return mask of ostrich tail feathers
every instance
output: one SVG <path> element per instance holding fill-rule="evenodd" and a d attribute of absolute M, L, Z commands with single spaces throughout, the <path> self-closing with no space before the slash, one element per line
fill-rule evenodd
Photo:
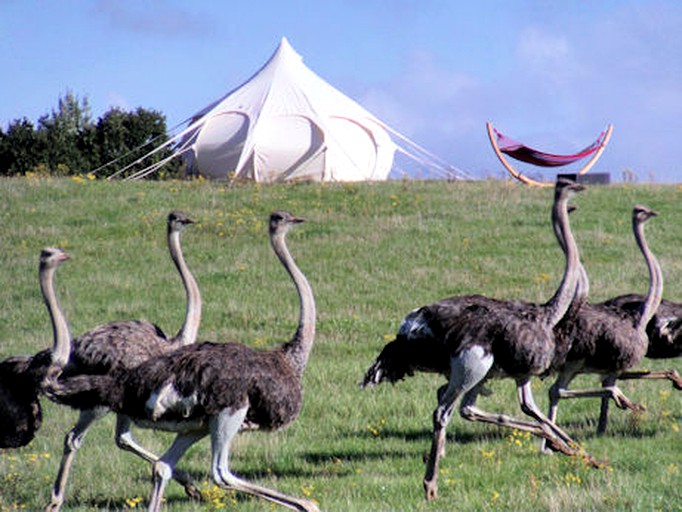
<path fill-rule="evenodd" d="M 87 409 L 105 406 L 111 408 L 117 397 L 118 388 L 113 377 L 109 375 L 80 375 L 70 376 L 48 375 L 43 384 L 43 392 L 51 401 L 79 409 Z"/>
<path fill-rule="evenodd" d="M 11 357 L 0 362 L 0 449 L 17 448 L 28 445 L 34 438 L 42 423 L 42 410 L 38 395 L 38 391 L 31 372 L 32 357 Z"/>
<path fill-rule="evenodd" d="M 407 342 L 404 339 L 399 338 L 387 344 L 374 362 L 366 372 L 364 377 L 360 385 L 362 388 L 375 386 L 385 382 L 394 383 L 403 379 L 407 376 L 412 376 L 414 370 L 411 363 L 415 360 L 411 357 L 411 343 Z"/>

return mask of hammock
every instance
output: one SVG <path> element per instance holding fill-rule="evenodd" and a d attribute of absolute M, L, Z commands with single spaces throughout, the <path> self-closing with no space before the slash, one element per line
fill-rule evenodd
<path fill-rule="evenodd" d="M 525 176 L 514 168 L 502 154 L 506 154 L 517 160 L 541 167 L 557 167 L 567 165 L 591 156 L 589 160 L 576 174 L 584 174 L 594 165 L 608 143 L 612 130 L 611 124 L 601 133 L 595 142 L 575 154 L 567 155 L 560 155 L 543 152 L 529 147 L 502 134 L 498 131 L 488 122 L 487 127 L 490 140 L 496 154 L 504 166 L 514 177 L 527 184 L 547 186 L 552 184 L 537 181 Z"/>

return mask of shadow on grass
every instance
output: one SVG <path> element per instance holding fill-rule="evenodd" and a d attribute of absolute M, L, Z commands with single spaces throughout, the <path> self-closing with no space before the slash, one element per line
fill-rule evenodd
<path fill-rule="evenodd" d="M 344 438 L 365 439 L 372 445 L 365 445 L 354 448 L 346 448 L 312 451 L 302 454 L 305 461 L 315 465 L 325 465 L 335 461 L 350 462 L 357 462 L 392 459 L 398 460 L 417 457 L 421 458 L 428 449 L 431 438 L 431 431 L 423 429 L 407 430 L 397 430 L 384 429 L 377 435 L 368 432 L 347 432 L 340 437 Z M 452 435 L 448 434 L 448 443 L 459 444 L 463 445 L 504 439 L 507 432 L 501 429 L 483 433 L 471 432 L 457 432 Z M 381 441 L 390 439 L 405 441 L 405 448 L 387 448 Z"/>
<path fill-rule="evenodd" d="M 354 433 L 347 433 L 348 437 L 362 437 L 368 439 L 378 440 L 385 439 L 400 439 L 409 443 L 424 442 L 430 442 L 432 438 L 432 429 L 416 429 L 406 430 L 382 428 L 382 430 L 376 435 L 370 432 Z M 453 431 L 447 433 L 447 441 L 462 444 L 466 444 L 490 441 L 502 439 L 511 431 L 509 429 L 490 427 L 489 431 L 482 431 L 478 432 L 470 431 L 464 431 L 457 429 L 450 429 Z"/>
<path fill-rule="evenodd" d="M 591 419 L 576 420 L 563 423 L 558 423 L 560 427 L 577 441 L 588 441 L 596 439 L 611 438 L 619 438 L 640 439 L 653 438 L 660 432 L 660 428 L 654 423 L 639 423 L 635 417 L 634 419 L 620 418 L 615 422 L 613 418 L 609 422 L 608 429 L 605 434 L 597 434 L 597 418 Z"/>
<path fill-rule="evenodd" d="M 144 510 L 148 503 L 152 491 L 150 482 L 148 492 L 143 495 L 142 501 L 137 501 L 133 504 L 130 497 L 107 497 L 101 496 L 88 500 L 78 500 L 78 505 L 105 511 L 128 511 L 134 508 Z M 277 471 L 273 469 L 271 473 L 256 471 L 235 471 L 236 475 L 245 480 L 256 482 L 270 478 L 273 473 L 280 477 L 293 477 L 308 478 L 319 477 L 319 472 L 298 471 L 298 470 Z M 196 499 L 187 495 L 174 493 L 170 495 L 167 491 L 164 496 L 164 504 L 203 503 L 210 502 L 211 498 L 205 495 L 200 499 Z M 261 498 L 245 493 L 222 488 L 226 493 L 230 493 L 230 499 L 240 503 L 256 500 L 268 503 Z M 214 482 L 209 475 L 192 472 L 188 473 L 200 489 L 213 486 Z M 69 503 L 67 498 L 66 508 L 78 506 L 74 503 Z M 169 486 L 178 485 L 177 482 L 170 482 Z"/>
<path fill-rule="evenodd" d="M 103 511 L 129 511 L 133 509 L 146 510 L 150 496 L 149 493 L 139 502 L 132 505 L 127 498 L 119 498 L 113 499 L 101 497 L 90 500 L 79 501 L 78 505 L 72 503 L 65 503 L 65 507 L 80 506 Z M 208 502 L 205 500 L 196 500 L 187 496 L 182 496 L 175 495 L 171 496 L 164 496 L 164 505 L 174 505 L 194 503 L 195 504 Z M 230 498 L 238 503 L 242 503 L 256 500 L 260 500 L 267 503 L 260 498 L 234 491 Z"/>

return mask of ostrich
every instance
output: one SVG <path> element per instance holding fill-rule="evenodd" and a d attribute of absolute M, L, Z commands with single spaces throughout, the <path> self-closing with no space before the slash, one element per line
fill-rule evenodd
<path fill-rule="evenodd" d="M 167 219 L 167 238 L 170 253 L 183 282 L 186 293 L 186 314 L 184 322 L 176 335 L 169 339 L 158 326 L 146 321 L 116 321 L 99 326 L 72 341 L 71 356 L 63 371 L 63 376 L 108 374 L 119 368 L 130 368 L 151 357 L 165 353 L 195 341 L 200 323 L 202 302 L 198 286 L 185 261 L 181 250 L 180 235 L 184 228 L 194 222 L 181 211 L 171 211 Z M 92 403 L 85 407 L 77 407 L 79 415 L 76 425 L 65 436 L 63 454 L 47 510 L 59 511 L 63 504 L 67 481 L 74 458 L 91 426 L 109 412 L 106 403 Z M 119 448 L 129 451 L 150 462 L 156 461 L 158 457 L 137 443 L 131 432 L 131 423 L 126 417 L 118 415 L 116 425 L 116 442 Z M 35 403 L 39 406 L 37 395 L 51 360 L 51 353 L 49 349 L 34 355 L 26 365 L 29 369 L 22 378 L 30 378 L 32 382 L 31 391 L 36 396 Z M 174 476 L 190 496 L 199 497 L 198 492 L 189 476 L 179 470 Z"/>
<path fill-rule="evenodd" d="M 662 299 L 657 311 L 647 325 L 646 330 L 649 342 L 645 357 L 652 359 L 665 359 L 678 357 L 682 356 L 682 304 Z M 630 370 L 623 372 L 618 376 L 618 380 L 643 379 L 669 379 L 675 389 L 682 390 L 682 378 L 677 370 L 673 369 L 651 371 L 647 370 Z M 631 312 L 639 309 L 644 301 L 644 297 L 636 294 L 627 294 L 604 301 L 605 305 L 621 308 Z M 608 411 L 609 403 L 607 398 L 602 398 L 600 417 L 599 422 L 606 428 L 608 421 Z"/>
<path fill-rule="evenodd" d="M 0 362 L 0 449 L 17 448 L 29 444 L 42 424 L 42 411 L 38 395 L 38 389 L 35 385 L 35 376 L 29 371 L 32 359 L 30 356 L 12 356 Z"/>
<path fill-rule="evenodd" d="M 167 220 L 167 241 L 171 257 L 181 277 L 186 292 L 186 313 L 184 321 L 176 335 L 169 339 L 158 326 L 146 321 L 117 321 L 102 325 L 73 340 L 70 359 L 62 371 L 63 376 L 111 374 L 121 368 L 132 368 L 147 359 L 195 342 L 201 319 L 202 300 L 198 286 L 185 261 L 180 242 L 181 234 L 185 227 L 195 222 L 182 211 L 170 211 Z M 110 411 L 104 402 L 91 404 L 84 408 L 78 407 L 79 417 L 75 426 L 65 437 L 63 455 L 53 489 L 51 501 L 47 509 L 54 512 L 60 510 L 64 500 L 66 486 L 73 459 L 90 427 Z M 127 417 L 117 414 L 116 429 L 116 443 L 119 448 L 133 453 L 149 462 L 155 462 L 158 457 L 137 443 L 131 433 L 131 423 Z M 179 470 L 173 475 L 190 496 L 199 497 L 198 493 L 190 477 Z"/>
<path fill-rule="evenodd" d="M 674 358 L 682 356 L 682 304 L 667 300 L 663 298 L 657 310 L 647 325 L 646 330 L 649 342 L 645 357 L 652 359 L 663 359 Z M 682 379 L 675 369 L 655 371 L 626 371 L 619 375 L 618 380 L 635 379 L 669 379 L 677 390 L 682 390 Z M 628 294 L 612 298 L 604 302 L 604 306 L 612 306 L 631 311 L 639 310 L 646 297 L 638 294 Z"/>
<path fill-rule="evenodd" d="M 555 423 L 560 399 L 583 397 L 602 397 L 604 403 L 608 404 L 608 398 L 613 399 L 619 407 L 640 410 L 640 406 L 631 402 L 615 384 L 618 377 L 621 373 L 639 363 L 647 351 L 648 341 L 645 328 L 660 303 L 663 283 L 659 264 L 647 245 L 643 231 L 643 224 L 656 213 L 644 206 L 634 206 L 632 220 L 634 236 L 647 264 L 650 278 L 649 290 L 645 299 L 637 310 L 628 312 L 619 308 L 602 304 L 584 303 L 570 321 L 560 324 L 556 330 L 557 337 L 570 348 L 562 361 L 555 360 L 553 366 L 559 375 L 549 391 L 549 419 Z M 568 390 L 569 383 L 580 373 L 595 373 L 603 375 L 601 389 Z M 578 289 L 588 290 L 588 282 L 586 272 L 581 268 Z M 598 433 L 606 432 L 606 415 L 602 413 L 598 426 Z"/>
<path fill-rule="evenodd" d="M 48 350 L 40 356 L 40 365 L 36 364 L 36 358 L 29 356 L 16 356 L 0 361 L 0 448 L 15 448 L 27 445 L 34 437 L 42 422 L 42 411 L 39 400 L 39 387 L 36 383 L 42 381 L 52 351 Z M 41 289 L 45 301 L 52 300 L 54 285 L 54 275 L 58 266 L 70 257 L 67 253 L 57 248 L 45 248 L 40 255 L 39 275 Z"/>
<path fill-rule="evenodd" d="M 240 429 L 251 428 L 274 430 L 284 428 L 296 418 L 300 410 L 302 398 L 301 380 L 315 337 L 315 305 L 312 290 L 307 280 L 295 263 L 285 243 L 285 237 L 290 228 L 304 220 L 287 212 L 277 211 L 270 214 L 269 233 L 273 250 L 289 274 L 298 292 L 300 307 L 298 328 L 290 341 L 270 351 L 259 351 L 238 343 L 219 343 L 205 342 L 180 348 L 168 354 L 152 358 L 133 368 L 122 368 L 110 374 L 94 376 L 81 375 L 53 377 L 46 387 L 48 394 L 56 401 L 74 406 L 82 402 L 105 403 L 114 411 L 143 427 L 174 432 L 178 434 L 171 446 L 153 466 L 153 487 L 149 507 L 150 511 L 159 511 L 166 485 L 178 462 L 189 447 L 204 437 L 210 434 L 212 457 L 211 467 L 213 480 L 220 486 L 257 496 L 296 510 L 318 511 L 316 504 L 240 479 L 229 470 L 229 458 L 232 441 Z"/>
<path fill-rule="evenodd" d="M 471 421 L 480 421 L 527 431 L 546 439 L 554 449 L 568 455 L 582 454 L 572 439 L 543 415 L 535 403 L 531 393 L 530 378 L 548 371 L 555 354 L 555 341 L 552 329 L 567 312 L 575 292 L 579 259 L 577 247 L 569 226 L 567 207 L 569 199 L 585 187 L 567 180 L 557 180 L 552 215 L 567 243 L 566 264 L 563 279 L 553 297 L 543 305 L 498 300 L 479 295 L 452 297 L 412 311 L 404 320 L 394 341 L 387 344 L 365 375 L 361 386 L 377 385 L 383 381 L 395 382 L 416 371 L 427 371 L 443 374 L 449 381 L 437 391 L 438 404 L 433 414 L 433 438 L 423 483 L 427 501 L 437 498 L 438 465 L 445 452 L 445 430 L 452 416 L 455 402 L 461 395 L 460 416 Z M 535 421 L 520 420 L 503 414 L 491 414 L 476 407 L 477 396 L 485 391 L 484 384 L 489 378 L 513 378 L 516 382 L 518 398 L 523 412 L 532 417 Z M 590 455 L 583 454 L 592 465 L 599 465 Z"/>

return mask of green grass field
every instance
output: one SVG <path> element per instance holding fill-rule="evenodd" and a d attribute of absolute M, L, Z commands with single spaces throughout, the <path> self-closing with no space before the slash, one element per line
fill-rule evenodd
<path fill-rule="evenodd" d="M 551 296 L 561 277 L 564 262 L 548 221 L 553 192 L 505 182 L 397 182 L 361 184 L 228 187 L 224 184 L 198 181 L 139 183 L 27 178 L 0 180 L 0 357 L 35 352 L 51 345 L 51 328 L 37 282 L 38 253 L 44 245 L 59 245 L 73 256 L 58 270 L 56 290 L 74 336 L 113 319 L 149 319 L 174 335 L 184 316 L 184 292 L 165 246 L 165 218 L 170 209 L 183 209 L 198 222 L 182 235 L 185 254 L 202 290 L 204 308 L 200 340 L 236 340 L 258 348 L 272 348 L 294 334 L 299 307 L 293 286 L 273 254 L 267 238 L 267 216 L 273 209 L 287 209 L 310 220 L 289 233 L 289 247 L 314 289 L 318 311 L 318 335 L 304 379 L 304 407 L 298 420 L 283 433 L 243 433 L 235 442 L 232 468 L 237 474 L 282 491 L 316 500 L 324 511 L 682 510 L 682 395 L 665 382 L 622 382 L 625 394 L 648 407 L 641 415 L 611 407 L 609 434 L 596 438 L 597 398 L 562 402 L 558 421 L 593 455 L 610 463 L 599 471 L 561 455 L 540 455 L 537 439 L 454 417 L 448 429 L 448 452 L 442 463 L 439 500 L 427 503 L 422 496 L 423 457 L 430 445 L 431 416 L 442 377 L 423 374 L 397 384 L 362 391 L 357 383 L 409 310 L 450 295 L 473 293 L 543 302 Z M 631 232 L 631 206 L 644 203 L 660 213 L 646 225 L 646 235 L 664 270 L 666 299 L 682 301 L 682 186 L 614 185 L 590 188 L 572 201 L 580 208 L 570 219 L 591 281 L 591 299 L 597 301 L 626 292 L 646 292 L 648 276 Z M 91 430 L 74 464 L 65 510 L 143 510 L 151 489 L 149 465 L 114 447 L 112 415 Z M 22 450 L 0 452 L 0 510 L 39 510 L 48 502 L 66 433 L 78 414 L 43 400 L 44 423 L 35 440 Z M 205 502 L 191 502 L 177 484 L 168 485 L 165 508 L 170 511 L 217 510 L 281 510 L 264 501 L 219 490 L 209 480 L 209 440 L 198 443 L 178 465 L 204 481 Z M 493 395 L 479 399 L 481 408 L 521 416 L 512 381 L 492 382 Z M 135 429 L 136 436 L 151 449 L 162 453 L 173 436 Z M 546 410 L 548 381 L 534 383 L 536 401 Z M 676 360 L 642 363 L 648 369 L 680 367 Z M 572 387 L 596 385 L 596 376 L 583 376 Z"/>

